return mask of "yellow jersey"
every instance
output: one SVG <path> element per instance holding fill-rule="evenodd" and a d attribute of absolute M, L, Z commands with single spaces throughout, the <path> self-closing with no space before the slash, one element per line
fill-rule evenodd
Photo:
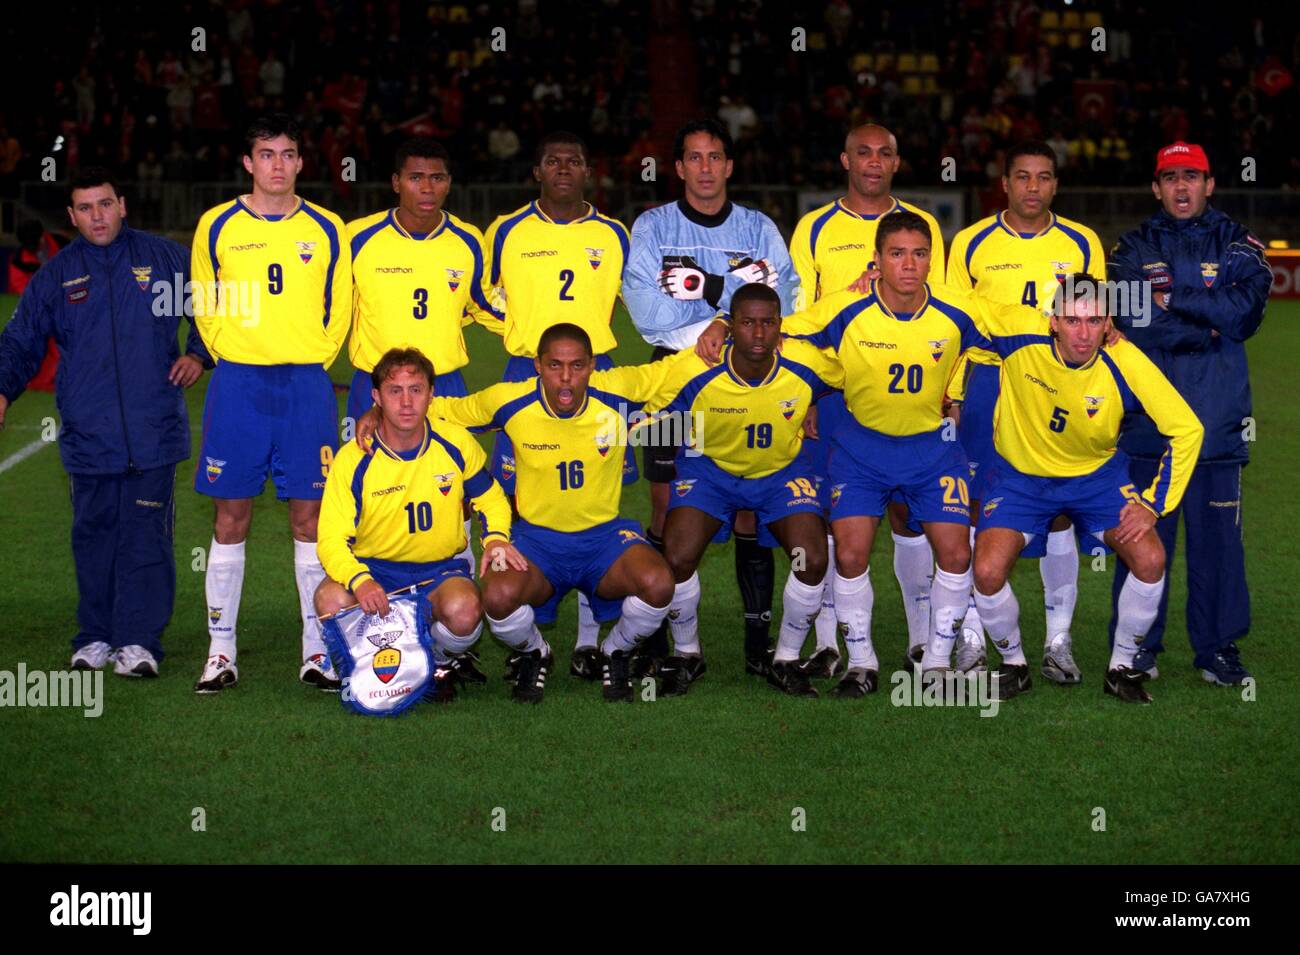
<path fill-rule="evenodd" d="M 692 426 L 694 449 L 688 448 L 686 454 L 699 453 L 733 476 L 752 479 L 769 475 L 792 463 L 802 448 L 804 420 L 811 405 L 823 395 L 844 385 L 838 364 L 809 343 L 796 339 L 784 340 L 766 377 L 756 382 L 739 376 L 732 362 L 732 345 L 725 348 L 720 362 L 710 367 L 690 349 L 664 360 L 666 374 L 659 389 L 647 405 L 660 410 L 659 416 L 678 415 L 685 435 L 687 425 Z"/>
<path fill-rule="evenodd" d="M 1061 358 L 1051 333 L 1043 333 L 1041 322 L 1028 308 L 981 314 L 979 320 L 1001 362 L 1000 392 L 994 413 L 994 445 L 998 453 L 1015 469 L 1029 475 L 1060 478 L 1088 475 L 1111 459 L 1116 452 L 1122 417 L 1131 413 L 1147 413 L 1167 442 L 1155 481 L 1140 494 L 1143 502 L 1160 517 L 1178 507 L 1196 463 L 1203 437 L 1203 427 L 1191 409 L 1151 360 L 1126 339 L 1103 347 L 1087 364 L 1075 366 Z"/>
<path fill-rule="evenodd" d="M 351 589 L 370 576 L 366 559 L 426 563 L 452 558 L 466 547 L 462 503 L 468 499 L 479 516 L 482 541 L 495 538 L 509 541 L 511 510 L 508 498 L 486 470 L 486 456 L 477 441 L 465 430 L 445 422 L 427 423 L 422 444 L 406 452 L 389 448 L 376 431 L 373 453 L 367 454 L 352 440 L 337 453 L 327 478 L 319 516 L 317 552 L 327 576 Z"/>
<path fill-rule="evenodd" d="M 665 372 L 664 361 L 635 366 L 592 372 L 583 402 L 573 412 L 563 415 L 549 407 L 540 378 L 494 385 L 463 398 L 434 397 L 428 413 L 478 432 L 502 429 L 513 442 L 515 459 L 516 506 L 519 516 L 528 523 L 568 533 L 587 529 L 618 517 L 623 479 L 624 451 L 628 430 L 642 413 L 642 404 L 654 394 Z"/>
<path fill-rule="evenodd" d="M 999 304 L 1021 304 L 1037 308 L 1046 315 L 1051 313 L 1053 299 L 1059 283 L 1070 273 L 1084 272 L 1103 281 L 1106 277 L 1105 256 L 1096 233 L 1084 225 L 1052 214 L 1049 226 L 1037 233 L 1019 233 L 1006 224 L 1004 211 L 961 230 L 954 238 L 948 263 L 946 284 L 955 288 L 977 291 L 979 295 Z M 964 397 L 965 367 L 964 361 L 955 371 L 949 395 L 957 401 Z M 976 349 L 967 358 L 978 364 L 997 364 L 997 357 L 988 351 Z"/>
<path fill-rule="evenodd" d="M 207 210 L 199 220 L 190 254 L 195 324 L 213 358 L 253 365 L 310 364 L 332 365 L 349 330 L 352 301 L 351 256 L 340 217 L 300 197 L 292 213 L 276 216 L 259 215 L 242 197 Z"/>
<path fill-rule="evenodd" d="M 484 239 L 487 257 L 484 295 L 492 310 L 476 313 L 476 320 L 504 338 L 505 348 L 511 355 L 533 357 L 543 330 L 562 321 L 578 325 L 590 336 L 595 355 L 611 351 L 618 345 L 611 328 L 613 308 L 619 295 L 629 246 L 629 233 L 621 223 L 602 214 L 587 203 L 587 214 L 569 223 L 557 223 L 544 214 L 535 201 L 514 212 L 497 218 L 490 226 Z"/>
<path fill-rule="evenodd" d="M 790 254 L 799 279 L 803 301 L 795 304 L 796 311 L 807 308 L 826 294 L 844 290 L 861 275 L 875 258 L 876 230 L 881 217 L 897 211 L 914 212 L 929 224 L 932 242 L 929 278 L 937 284 L 943 281 L 945 257 L 943 237 L 936 218 L 923 209 L 893 197 L 892 209 L 882 215 L 861 215 L 848 209 L 841 198 L 808 213 L 799 220 L 790 242 Z"/>
<path fill-rule="evenodd" d="M 393 348 L 417 347 L 433 364 L 436 375 L 446 374 L 469 363 L 462 328 L 478 310 L 491 311 L 481 287 L 484 273 L 483 238 L 477 228 L 444 211 L 441 225 L 428 234 L 412 234 L 401 225 L 393 209 L 348 222 L 346 229 L 352 264 L 354 304 L 349 356 L 355 369 L 371 372 L 384 353 Z"/>
<path fill-rule="evenodd" d="M 885 435 L 900 437 L 935 431 L 942 425 L 942 398 L 952 370 L 963 350 L 990 345 L 977 323 L 985 312 L 999 308 L 970 293 L 927 283 L 921 305 L 911 314 L 892 312 L 879 296 L 877 280 L 864 295 L 845 290 L 825 296 L 811 308 L 784 320 L 785 331 L 808 339 L 814 346 L 831 350 L 842 367 L 846 406 L 863 427 Z"/>

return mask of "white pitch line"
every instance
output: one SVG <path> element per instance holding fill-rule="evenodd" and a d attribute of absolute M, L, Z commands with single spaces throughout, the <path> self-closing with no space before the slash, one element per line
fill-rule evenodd
<path fill-rule="evenodd" d="M 0 462 L 0 474 L 15 466 L 45 447 L 53 443 L 42 440 L 37 440 L 23 447 L 13 454 Z"/>

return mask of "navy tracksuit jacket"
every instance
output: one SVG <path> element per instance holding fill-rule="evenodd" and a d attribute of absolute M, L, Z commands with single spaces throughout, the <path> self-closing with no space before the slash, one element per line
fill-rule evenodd
<path fill-rule="evenodd" d="M 1149 323 L 1134 322 L 1132 317 L 1118 317 L 1123 332 L 1160 368 L 1201 420 L 1206 432 L 1196 468 L 1179 510 L 1156 522 L 1167 552 L 1166 576 L 1172 564 L 1179 512 L 1185 520 L 1188 585 L 1187 626 L 1197 666 L 1208 666 L 1215 651 L 1247 634 L 1251 623 L 1241 526 L 1241 472 L 1248 459 L 1247 432 L 1252 410 L 1245 341 L 1259 329 L 1273 278 L 1260 243 L 1246 228 L 1209 206 L 1201 216 L 1180 222 L 1161 210 L 1121 238 L 1108 258 L 1108 277 L 1113 281 L 1147 281 L 1172 293 L 1168 312 L 1153 303 Z M 1131 477 L 1141 487 L 1153 481 L 1164 445 L 1149 417 L 1138 415 L 1126 418 L 1119 446 L 1132 457 Z M 1158 652 L 1162 649 L 1169 589 L 1167 584 L 1155 622 L 1142 645 Z M 1114 606 L 1128 570 L 1118 563 L 1113 590 L 1112 641 L 1115 627 Z"/>
<path fill-rule="evenodd" d="M 14 402 L 39 366 L 49 336 L 55 338 L 61 352 L 56 381 L 60 454 L 70 478 L 73 510 L 72 542 L 80 596 L 78 611 L 80 631 L 72 641 L 74 649 L 101 640 L 116 648 L 137 643 L 162 658 L 161 635 L 172 613 L 175 589 L 173 545 L 175 465 L 190 456 L 189 424 L 182 389 L 167 382 L 168 372 L 179 354 L 177 304 L 189 279 L 189 253 L 178 244 L 123 226 L 115 240 L 104 248 L 77 237 L 33 276 L 0 340 L 0 393 Z M 211 367 L 211 359 L 191 322 L 185 349 Z"/>

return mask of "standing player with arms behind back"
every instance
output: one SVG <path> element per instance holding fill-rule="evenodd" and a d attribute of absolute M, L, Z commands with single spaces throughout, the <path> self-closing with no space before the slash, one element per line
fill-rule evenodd
<path fill-rule="evenodd" d="M 997 304 L 1021 304 L 1049 310 L 1056 290 L 1067 274 L 1082 273 L 1105 279 L 1105 259 L 1097 234 L 1082 224 L 1055 215 L 1050 209 L 1058 185 L 1055 153 L 1045 142 L 1025 141 L 1009 151 L 1001 184 L 1007 197 L 1008 209 L 965 228 L 954 237 L 947 273 L 948 286 L 971 290 Z M 1039 564 L 1046 605 L 1046 628 L 1042 672 L 1047 679 L 1063 685 L 1078 683 L 1082 676 L 1072 656 L 1071 623 L 1076 602 L 1079 561 L 1074 528 L 1063 514 L 1054 521 Z M 958 434 L 972 463 L 972 523 L 978 523 L 981 479 L 996 459 L 993 446 L 993 410 L 997 400 L 999 380 L 998 356 L 973 348 L 957 367 L 948 394 L 960 409 Z M 985 653 L 983 630 L 973 600 L 963 624 L 963 640 L 958 645 L 957 669 L 964 671 L 983 664 Z M 1037 540 L 1029 549 L 1031 556 L 1039 552 Z"/>
<path fill-rule="evenodd" d="M 892 183 L 901 163 L 895 134 L 880 125 L 866 124 L 849 131 L 840 160 L 847 174 L 846 195 L 801 217 L 790 242 L 790 254 L 800 283 L 801 309 L 809 307 L 825 295 L 848 288 L 874 263 L 876 227 L 883 216 L 899 210 L 915 213 L 928 223 L 931 236 L 930 275 L 942 276 L 944 268 L 944 241 L 938 222 L 929 212 L 892 196 Z M 925 535 L 910 527 L 906 509 L 900 502 L 891 502 L 888 509 L 894 547 L 894 570 L 903 598 L 908 631 L 909 661 L 917 662 L 910 654 L 928 641 L 930 618 L 929 598 L 934 566 L 933 552 Z M 828 576 L 824 586 L 823 609 L 816 621 L 817 649 L 804 665 L 810 677 L 830 678 L 839 670 L 839 654 L 833 595 L 833 578 Z M 842 392 L 834 392 L 817 404 L 814 421 L 821 439 L 805 442 L 806 453 L 812 455 L 815 473 L 824 478 L 829 452 L 829 437 L 842 423 L 846 414 Z M 828 575 L 833 568 L 833 538 L 829 538 L 832 552 Z M 792 326 L 788 331 L 804 331 Z"/>
<path fill-rule="evenodd" d="M 540 198 L 493 221 L 484 237 L 487 256 L 484 290 L 491 309 L 478 312 L 475 318 L 503 339 L 509 357 L 502 381 L 515 383 L 534 377 L 538 342 L 545 328 L 561 321 L 575 324 L 588 334 L 595 352 L 595 370 L 606 370 L 614 365 L 608 353 L 618 345 L 611 328 L 613 310 L 621 288 L 628 255 L 629 236 L 623 224 L 599 212 L 583 198 L 589 169 L 586 144 L 573 133 L 557 132 L 545 136 L 537 146 L 533 175 L 540 188 Z M 585 594 L 579 593 L 579 637 L 570 670 L 586 680 L 599 676 L 599 656 L 595 645 L 600 632 Z M 508 495 L 514 496 L 517 463 L 509 435 L 503 430 L 496 436 L 491 471 Z M 626 450 L 624 483 L 636 481 L 635 457 Z"/>
<path fill-rule="evenodd" d="M 647 342 L 656 346 L 652 361 L 694 346 L 701 333 L 729 309 L 732 295 L 747 283 L 762 282 L 778 290 L 783 315 L 793 312 L 797 281 L 784 241 L 773 221 L 761 212 L 733 203 L 727 196 L 727 182 L 733 170 L 731 137 L 725 128 L 712 119 L 687 124 L 677 131 L 674 147 L 676 170 L 684 185 L 684 198 L 644 212 L 634 223 L 625 297 L 631 318 Z M 745 664 L 747 672 L 765 676 L 772 653 L 770 646 L 771 611 L 775 571 L 771 548 L 759 546 L 753 512 L 743 511 L 735 519 L 735 568 L 745 613 Z M 644 463 L 651 491 L 652 517 L 647 536 L 660 549 L 677 449 L 660 431 L 644 449 Z"/>
<path fill-rule="evenodd" d="M 195 489 L 215 500 L 215 527 L 205 580 L 211 648 L 196 693 L 215 693 L 237 683 L 237 622 L 245 568 L 245 543 L 252 520 L 253 501 L 271 476 L 279 499 L 288 501 L 294 548 L 294 568 L 302 619 L 302 682 L 335 691 L 341 684 L 329 661 L 312 600 L 325 574 L 315 551 L 320 500 L 337 444 L 337 406 L 328 372 L 348 332 L 352 295 L 350 253 L 340 217 L 295 195 L 294 186 L 302 165 L 300 128 L 288 115 L 276 114 L 257 119 L 247 131 L 244 167 L 253 177 L 253 193 L 207 210 L 198 223 L 192 249 L 195 319 L 206 346 L 219 363 L 207 391 Z"/>

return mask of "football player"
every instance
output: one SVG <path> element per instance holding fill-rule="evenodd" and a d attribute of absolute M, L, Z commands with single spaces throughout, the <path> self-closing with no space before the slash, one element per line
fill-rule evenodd
<path fill-rule="evenodd" d="M 1020 636 L 1018 603 L 1007 581 L 1017 557 L 1034 536 L 1046 533 L 1055 516 L 1066 513 L 1078 529 L 1114 549 L 1129 571 L 1118 600 L 1118 620 L 1103 692 L 1129 702 L 1150 702 L 1144 683 L 1150 674 L 1132 666 L 1140 644 L 1156 617 L 1165 583 L 1165 550 L 1155 528 L 1156 520 L 1176 509 L 1187 487 L 1203 438 L 1203 427 L 1182 397 L 1152 362 L 1130 341 L 1105 342 L 1111 327 L 1105 286 L 1085 273 L 1070 274 L 1046 334 L 1037 318 L 1016 316 L 987 325 L 992 349 L 1002 361 L 1001 384 L 994 421 L 994 446 L 998 457 L 984 483 L 985 495 L 975 544 L 974 575 L 976 599 L 983 623 L 1003 659 L 998 674 L 998 697 L 1005 700 L 1032 687 Z M 1146 413 L 1167 441 L 1159 469 L 1149 487 L 1137 488 L 1130 480 L 1127 455 L 1117 449 L 1121 420 L 1134 412 Z"/>
<path fill-rule="evenodd" d="M 1012 148 L 1006 157 L 1002 188 L 1007 197 L 1007 209 L 961 230 L 953 240 L 947 274 L 948 286 L 976 290 L 978 294 L 1000 304 L 1022 304 L 1049 310 L 1058 285 L 1069 273 L 1082 272 L 1104 280 L 1107 265 L 1097 234 L 1082 224 L 1058 216 L 1050 210 L 1058 184 L 1055 153 L 1045 142 L 1029 141 Z M 1076 600 L 1079 560 L 1074 531 L 1066 516 L 1056 519 L 1051 532 L 1037 539 L 1029 556 L 1039 553 L 1039 541 L 1045 547 L 1038 566 L 1044 587 L 1047 621 L 1042 670 L 1045 677 L 1060 684 L 1078 683 L 1082 676 L 1072 656 L 1071 623 Z M 972 464 L 972 518 L 978 523 L 981 480 L 993 462 L 993 409 L 997 399 L 999 376 L 996 356 L 974 348 L 955 371 L 949 394 L 957 407 L 958 433 Z M 963 624 L 963 639 L 958 645 L 958 669 L 967 670 L 984 662 L 984 637 L 973 599 Z"/>
<path fill-rule="evenodd" d="M 253 500 L 272 476 L 279 500 L 287 500 L 294 547 L 294 568 L 302 618 L 302 680 L 325 690 L 339 690 L 340 681 L 330 665 L 312 600 L 325 574 L 315 552 L 320 501 L 337 444 L 337 407 L 327 370 L 339 352 L 349 329 L 352 300 L 351 257 L 342 222 L 337 215 L 297 196 L 293 187 L 302 168 L 300 128 L 288 115 L 276 114 L 256 120 L 247 132 L 243 165 L 253 178 L 252 193 L 209 209 L 199 220 L 191 250 L 195 319 L 206 347 L 218 362 L 207 391 L 195 481 L 196 491 L 215 499 L 215 526 L 205 579 L 210 647 L 204 670 L 194 690 L 212 694 L 237 683 L 237 623 L 245 566 L 245 542 L 252 522 Z"/>
<path fill-rule="evenodd" d="M 784 315 L 793 312 L 797 281 L 783 240 L 775 224 L 762 212 L 732 202 L 727 196 L 727 181 L 733 173 L 732 140 L 726 128 L 712 119 L 681 126 L 674 139 L 675 169 L 684 186 L 684 198 L 644 212 L 633 225 L 631 256 L 624 295 L 632 320 L 647 342 L 655 346 L 654 360 L 694 347 L 701 332 L 728 310 L 732 294 L 748 283 L 763 282 L 778 290 Z M 745 510 L 736 517 L 735 569 L 745 614 L 745 655 L 747 672 L 763 676 L 771 659 L 770 626 L 775 569 L 771 549 L 758 544 L 753 514 Z M 663 434 L 645 444 L 643 458 L 651 495 L 652 514 L 648 535 L 657 546 L 662 546 L 663 523 L 667 512 L 677 447 Z"/>
<path fill-rule="evenodd" d="M 791 558 L 792 569 L 785 586 L 777 649 L 767 677 L 773 686 L 791 695 L 817 696 L 799 661 L 799 653 L 810 626 L 820 609 L 827 562 L 826 529 L 816 491 L 816 481 L 803 454 L 803 420 L 814 402 L 841 385 L 835 364 L 805 341 L 781 341 L 781 300 L 775 291 L 761 282 L 744 286 L 731 297 L 732 343 L 712 366 L 689 350 L 680 355 L 652 404 L 695 424 L 695 444 L 679 452 L 664 533 L 665 555 L 677 583 L 669 617 L 676 652 L 661 667 L 664 695 L 682 695 L 705 670 L 698 634 L 699 578 L 696 570 L 707 546 L 720 530 L 725 537 L 738 509 L 754 511 L 762 546 L 780 545 Z"/>
<path fill-rule="evenodd" d="M 528 563 L 510 544 L 510 504 L 486 468 L 486 456 L 476 440 L 462 428 L 426 417 L 436 380 L 435 366 L 416 348 L 392 349 L 378 359 L 371 373 L 373 398 L 381 412 L 369 455 L 353 440 L 341 449 L 328 476 L 319 520 L 318 553 L 327 576 L 314 595 L 318 615 L 334 614 L 357 604 L 367 613 L 385 616 L 389 611 L 387 592 L 414 586 L 430 605 L 436 663 L 477 681 L 484 679 L 465 656 L 481 633 L 482 603 L 462 554 L 467 549 L 461 519 L 463 504 L 470 503 L 480 516 L 483 550 L 480 572 L 494 560 L 523 571 Z"/>
<path fill-rule="evenodd" d="M 519 382 L 534 377 L 538 341 L 546 328 L 562 321 L 583 328 L 594 346 L 596 371 L 613 367 L 608 353 L 618 344 L 611 329 L 612 313 L 621 288 L 630 240 L 625 226 L 597 210 L 583 198 L 589 170 L 586 144 L 573 133 L 557 132 L 546 136 L 537 145 L 533 176 L 541 191 L 538 199 L 491 222 L 484 239 L 487 262 L 483 288 L 492 307 L 474 317 L 503 339 L 509 357 L 502 381 Z M 571 666 L 575 675 L 592 680 L 599 674 L 596 643 L 600 632 L 584 593 L 579 593 L 579 638 Z M 516 458 L 506 431 L 499 431 L 493 451 L 492 472 L 509 496 L 515 495 Z M 637 478 L 635 459 L 629 451 L 625 458 L 624 482 L 632 484 Z"/>

